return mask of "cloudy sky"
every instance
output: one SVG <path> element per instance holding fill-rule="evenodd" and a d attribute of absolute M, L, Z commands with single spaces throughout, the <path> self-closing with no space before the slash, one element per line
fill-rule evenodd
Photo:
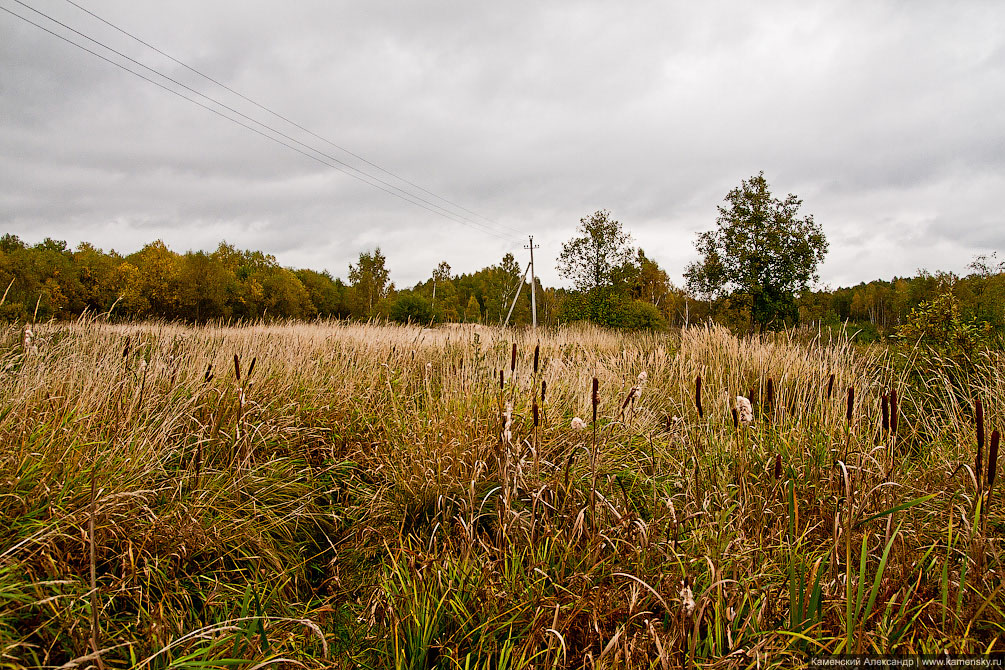
<path fill-rule="evenodd" d="M 35 243 L 47 236 L 128 253 L 159 237 L 175 250 L 212 249 L 221 241 L 273 253 L 284 266 L 324 268 L 341 277 L 360 251 L 381 245 L 398 286 L 412 285 L 445 259 L 460 273 L 491 265 L 535 235 L 538 273 L 547 284 L 560 284 L 554 260 L 582 217 L 606 208 L 677 281 L 694 252 L 695 233 L 712 227 L 727 191 L 762 169 L 776 195 L 797 194 L 831 241 L 821 280 L 833 286 L 939 269 L 963 272 L 974 255 L 1005 250 L 1005 2 L 539 2 L 440 2 L 298 0 L 294 2 L 80 0 L 0 0 L 0 65 L 0 229 Z M 99 59 L 11 15 L 12 11 L 275 138 L 273 133 L 59 26 L 32 8 L 284 134 L 282 141 L 337 167 L 356 166 L 422 201 L 423 209 L 263 137 Z M 82 7 L 316 134 L 305 133 L 102 23 Z"/>

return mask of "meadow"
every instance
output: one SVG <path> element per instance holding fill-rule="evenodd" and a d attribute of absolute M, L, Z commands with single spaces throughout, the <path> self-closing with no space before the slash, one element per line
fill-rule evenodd
<path fill-rule="evenodd" d="M 1002 502 L 994 480 L 1005 393 L 1005 360 L 991 351 L 963 364 L 917 348 L 861 347 L 803 332 L 743 338 L 712 326 L 665 334 L 625 334 L 586 327 L 544 331 L 317 323 L 192 327 L 163 323 L 112 324 L 87 317 L 75 322 L 5 328 L 0 336 L 0 667 L 136 668 L 562 668 L 793 667 L 815 654 L 1003 651 Z"/>

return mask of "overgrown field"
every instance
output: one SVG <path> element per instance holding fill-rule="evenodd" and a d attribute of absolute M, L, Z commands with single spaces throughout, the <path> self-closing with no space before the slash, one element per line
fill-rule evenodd
<path fill-rule="evenodd" d="M 989 353 L 964 367 L 917 351 L 857 350 L 844 343 L 786 337 L 740 339 L 723 330 L 696 328 L 674 335 L 624 335 L 586 329 L 544 332 L 322 324 L 190 328 L 176 325 L 115 325 L 86 321 L 0 330 L 0 667 L 369 667 L 386 668 L 763 667 L 802 665 L 809 655 L 859 651 L 904 653 L 1003 650 L 1002 495 L 992 485 L 997 449 L 991 429 L 1005 427 L 1005 360 Z M 986 434 L 979 469 L 974 402 L 983 400 Z M 753 396 L 753 421 L 736 416 L 737 396 Z"/>

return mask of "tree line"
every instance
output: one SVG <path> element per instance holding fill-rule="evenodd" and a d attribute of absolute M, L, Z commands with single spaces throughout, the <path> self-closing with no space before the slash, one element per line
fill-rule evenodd
<path fill-rule="evenodd" d="M 976 257 L 967 276 L 921 271 L 915 277 L 878 280 L 848 288 L 822 289 L 813 286 L 828 243 L 814 217 L 798 214 L 802 202 L 793 195 L 775 199 L 762 172 L 727 193 L 713 229 L 699 234 L 695 244 L 699 259 L 685 268 L 685 285 L 676 287 L 662 267 L 642 249 L 633 246 L 630 233 L 605 209 L 582 218 L 574 236 L 563 245 L 556 269 L 573 284 L 570 289 L 536 286 L 538 323 L 547 326 L 582 320 L 620 329 L 662 329 L 712 321 L 740 330 L 761 330 L 807 324 L 824 329 L 847 328 L 864 341 L 894 335 L 951 340 L 965 334 L 970 340 L 1005 330 L 1005 265 L 995 255 Z M 85 312 L 110 314 L 114 318 L 159 318 L 189 321 L 328 318 L 364 320 L 379 319 L 428 324 L 450 322 L 493 324 L 529 325 L 531 318 L 530 289 L 514 256 L 508 253 L 496 264 L 468 274 L 456 274 L 445 260 L 425 280 L 398 290 L 380 248 L 362 252 L 347 269 L 347 280 L 314 270 L 283 268 L 272 255 L 221 243 L 215 251 L 174 252 L 158 240 L 129 255 L 103 251 L 86 242 L 71 250 L 64 241 L 50 239 L 31 245 L 8 233 L 0 242 L 0 319 L 22 321 L 73 318 Z"/>

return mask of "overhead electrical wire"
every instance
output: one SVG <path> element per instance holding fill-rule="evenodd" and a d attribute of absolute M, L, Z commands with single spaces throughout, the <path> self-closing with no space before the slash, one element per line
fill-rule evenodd
<path fill-rule="evenodd" d="M 144 64 L 28 5 L 20 0 L 13 0 L 19 4 L 54 23 L 176 85 L 294 143 L 304 147 L 306 151 L 232 117 L 221 111 L 188 96 L 173 88 L 133 70 L 120 63 L 5 7 L 0 6 L 3 11 L 41 30 L 200 107 L 272 141 L 393 196 L 452 221 L 475 229 L 512 244 L 516 239 L 499 233 L 484 224 L 447 209 L 344 162 L 339 159 L 302 142 L 174 79 Z M 325 158 L 320 158 L 307 151 L 315 153 Z"/>
<path fill-rule="evenodd" d="M 143 45 L 195 74 L 235 95 L 249 103 L 321 141 L 404 183 L 457 208 L 497 226 L 519 234 L 520 231 L 464 207 L 372 162 L 342 146 L 320 135 L 282 114 L 262 104 L 160 49 L 139 37 L 91 11 L 72 0 L 64 1 L 115 30 Z"/>
<path fill-rule="evenodd" d="M 19 4 L 72 32 L 131 62 L 164 79 L 173 83 L 282 137 L 341 165 L 344 169 L 332 165 L 324 161 L 320 161 L 328 166 L 355 177 L 359 177 L 346 171 L 346 169 L 356 172 L 408 196 L 406 200 L 418 205 L 414 200 L 418 200 L 430 206 L 422 208 L 432 211 L 430 207 L 440 210 L 435 212 L 454 221 L 474 228 L 508 241 L 506 237 L 497 233 L 484 224 L 472 220 L 464 216 L 448 210 L 417 195 L 413 194 L 355 167 L 351 166 L 335 157 L 308 145 L 223 103 L 188 86 L 183 83 L 152 68 L 59 21 L 19 0 L 13 0 Z M 364 179 L 360 180 L 393 195 L 396 195 Z M 128 72 L 135 73 L 127 68 L 123 68 Z M 244 124 L 233 120 L 240 125 L 248 127 Z M 283 142 L 279 142 L 285 146 L 290 146 Z M 185 99 L 195 102 L 183 95 Z M 77 44 L 67 39 L 72 44 Z M 221 115 L 229 119 L 226 115 Z"/>

